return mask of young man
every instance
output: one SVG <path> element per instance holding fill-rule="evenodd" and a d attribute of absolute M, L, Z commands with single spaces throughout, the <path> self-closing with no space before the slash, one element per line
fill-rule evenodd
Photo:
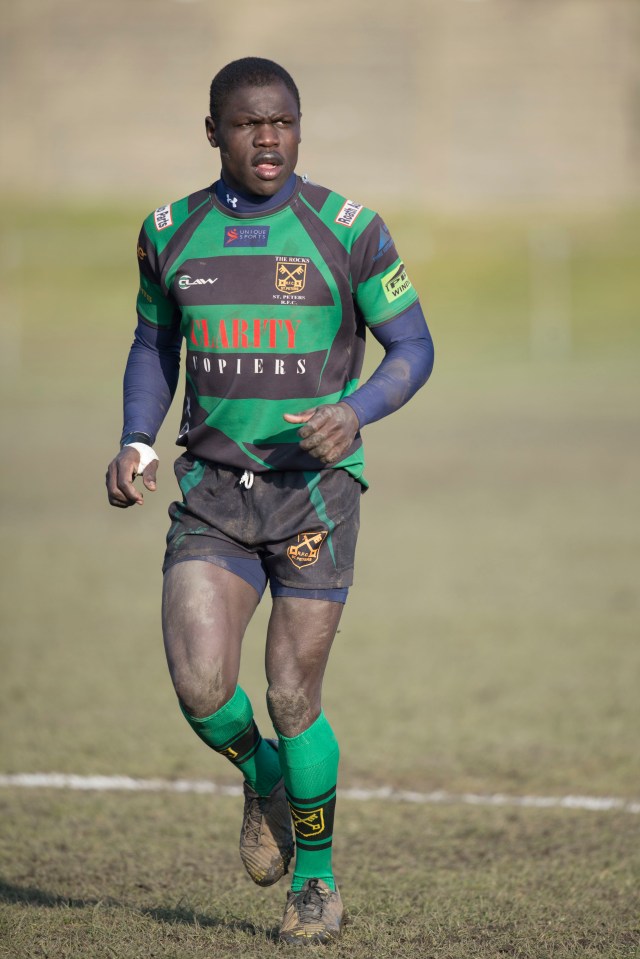
<path fill-rule="evenodd" d="M 324 671 L 352 578 L 363 479 L 362 427 L 401 407 L 428 378 L 433 362 L 432 343 L 418 300 L 384 222 L 373 211 L 294 174 L 300 139 L 300 98 L 291 75 L 272 61 L 250 57 L 230 63 L 213 78 L 206 132 L 210 145 L 220 151 L 222 175 L 212 186 L 157 210 L 144 222 L 137 248 L 140 270 L 139 319 L 125 374 L 122 449 L 107 468 L 109 503 L 123 509 L 144 500 L 133 481 L 140 474 L 147 490 L 155 490 L 158 461 L 152 445 L 176 390 L 182 338 L 186 341 L 186 391 L 177 444 L 187 449 L 174 466 L 183 499 L 172 504 L 164 567 L 163 628 L 168 665 L 183 715 L 199 737 L 238 767 L 244 777 L 245 805 L 240 844 L 241 859 L 254 882 L 270 886 L 286 873 L 296 845 L 295 866 L 280 933 L 285 942 L 325 942 L 340 936 L 343 910 L 331 860 L 339 749 L 320 702 Z M 237 684 L 243 635 L 268 581 L 273 600 L 266 641 L 267 704 L 278 740 L 261 739 L 249 699 Z M 359 387 L 366 328 L 382 344 L 386 355 L 369 381 Z"/>

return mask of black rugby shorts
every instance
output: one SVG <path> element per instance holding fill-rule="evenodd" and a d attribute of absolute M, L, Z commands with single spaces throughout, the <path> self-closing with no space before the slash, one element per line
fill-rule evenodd
<path fill-rule="evenodd" d="M 268 578 L 274 595 L 292 595 L 291 590 L 303 590 L 306 595 L 315 590 L 341 590 L 346 598 L 346 588 L 352 584 L 355 552 L 359 523 L 361 484 L 343 469 L 326 469 L 312 472 L 286 471 L 250 473 L 198 459 L 188 452 L 176 459 L 175 472 L 183 497 L 182 502 L 173 502 L 169 508 L 171 524 L 168 534 L 163 573 L 176 563 L 189 560 L 205 560 L 229 569 L 246 579 L 261 594 Z"/>

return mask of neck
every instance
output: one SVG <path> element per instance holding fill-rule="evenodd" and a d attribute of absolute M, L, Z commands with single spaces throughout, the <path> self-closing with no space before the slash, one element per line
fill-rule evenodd
<path fill-rule="evenodd" d="M 237 213 L 265 212 L 282 204 L 292 195 L 296 184 L 296 176 L 293 172 L 282 187 L 273 196 L 261 196 L 242 192 L 228 187 L 222 177 L 213 185 L 217 198 L 229 211 Z"/>

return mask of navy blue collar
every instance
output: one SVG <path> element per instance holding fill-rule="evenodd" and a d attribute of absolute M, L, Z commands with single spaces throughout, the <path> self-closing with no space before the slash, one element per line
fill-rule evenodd
<path fill-rule="evenodd" d="M 267 197 L 245 194 L 227 187 L 222 177 L 214 184 L 215 195 L 221 204 L 231 212 L 241 214 L 254 213 L 259 214 L 270 211 L 286 202 L 294 192 L 297 180 L 296 174 L 292 173 L 282 187 L 273 196 Z"/>

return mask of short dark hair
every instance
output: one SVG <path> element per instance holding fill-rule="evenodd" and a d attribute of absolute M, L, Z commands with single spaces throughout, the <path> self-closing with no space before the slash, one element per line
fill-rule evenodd
<path fill-rule="evenodd" d="M 231 62 L 221 69 L 213 79 L 210 88 L 210 114 L 214 121 L 218 123 L 226 101 L 237 88 L 248 86 L 267 86 L 277 82 L 282 82 L 293 95 L 300 114 L 300 97 L 298 89 L 291 75 L 282 67 L 273 61 L 258 57 L 246 57 Z"/>

